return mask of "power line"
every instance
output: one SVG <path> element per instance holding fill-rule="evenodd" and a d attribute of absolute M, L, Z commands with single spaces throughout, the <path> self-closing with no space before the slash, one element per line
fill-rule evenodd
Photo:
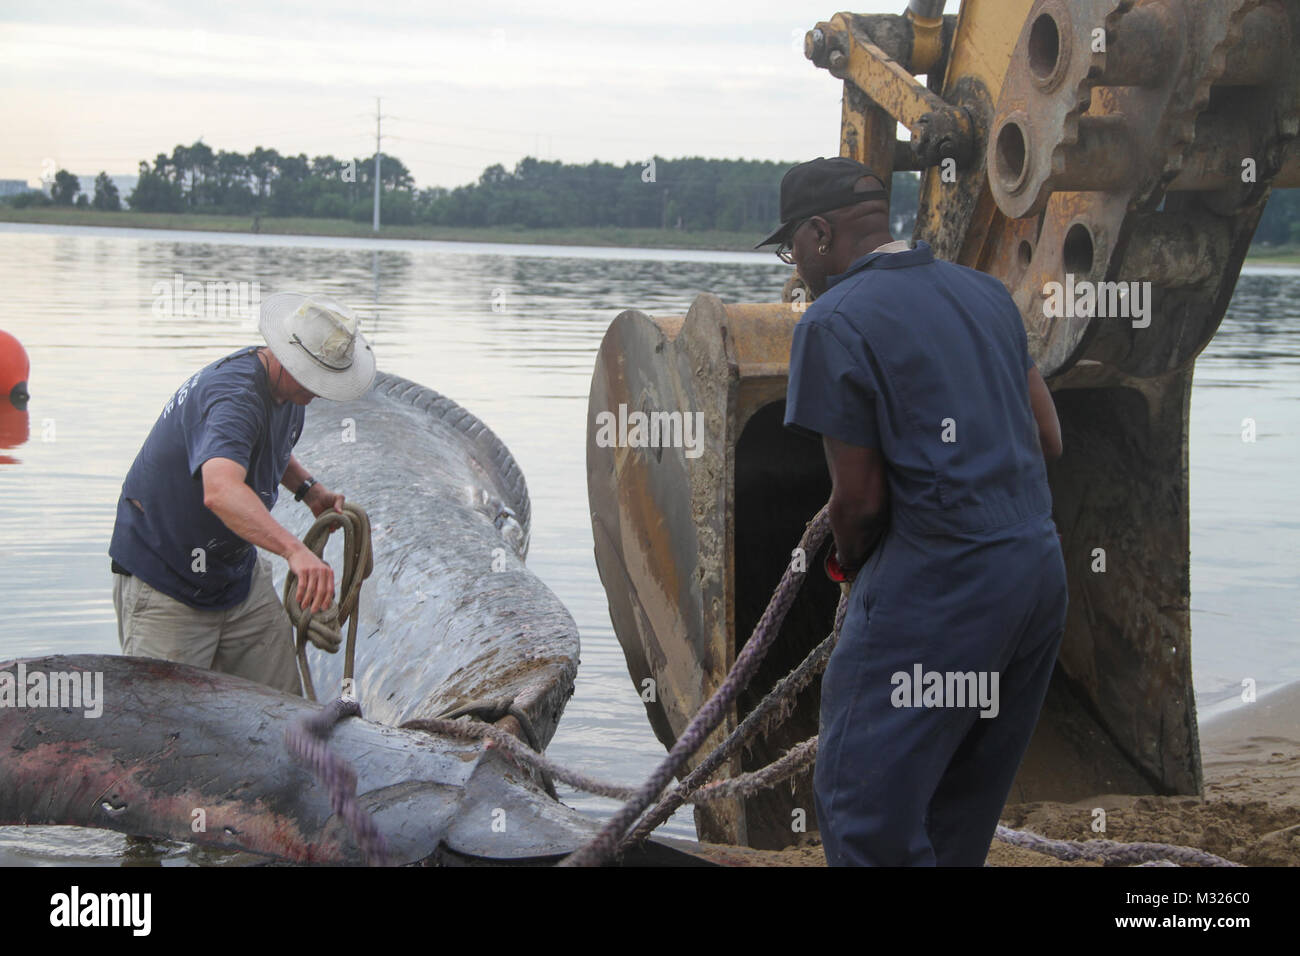
<path fill-rule="evenodd" d="M 454 143 L 445 141 L 431 140 L 395 134 L 389 134 L 389 138 L 397 141 L 417 143 L 445 148 L 465 150 L 479 152 L 497 152 L 507 149 L 511 149 L 515 147 L 490 146 Z"/>

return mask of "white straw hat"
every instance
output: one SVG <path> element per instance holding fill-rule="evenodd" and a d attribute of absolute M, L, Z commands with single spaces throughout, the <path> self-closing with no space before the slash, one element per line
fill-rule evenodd
<path fill-rule="evenodd" d="M 272 294 L 261 302 L 259 328 L 270 349 L 285 370 L 304 387 L 320 397 L 341 402 L 356 399 L 366 392 L 375 377 L 376 365 L 372 350 L 360 332 L 357 317 L 346 307 L 328 298 L 293 292 Z"/>

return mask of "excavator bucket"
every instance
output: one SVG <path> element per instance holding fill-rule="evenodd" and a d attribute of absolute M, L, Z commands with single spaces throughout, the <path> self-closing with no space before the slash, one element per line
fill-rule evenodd
<path fill-rule="evenodd" d="M 819 445 L 782 427 L 790 339 L 798 315 L 797 304 L 725 305 L 713 295 L 700 295 L 684 319 L 658 319 L 636 311 L 623 312 L 606 332 L 595 369 L 589 403 L 588 485 L 598 567 L 629 670 L 658 738 L 668 747 L 725 676 L 790 561 L 816 559 L 792 554 L 808 520 L 825 502 L 831 489 Z M 823 576 L 810 575 L 759 673 L 704 751 L 711 749 L 764 694 L 830 632 L 838 589 Z M 695 811 L 700 840 L 772 848 L 786 845 L 792 808 L 812 808 L 810 782 L 804 778 L 794 792 L 776 790 L 750 799 L 753 814 L 734 801 L 715 801 Z M 731 765 L 732 773 L 761 766 L 817 731 L 818 692 L 812 687 L 801 696 L 794 715 Z M 674 442 L 677 421 L 682 440 Z"/>
<path fill-rule="evenodd" d="M 943 16 L 943 2 L 915 0 L 903 16 L 839 14 L 809 30 L 804 48 L 811 62 L 843 82 L 840 151 L 882 173 L 919 170 L 922 184 L 915 234 L 943 258 L 998 276 L 1020 308 L 1034 358 L 1053 391 L 1066 451 L 1048 470 L 1070 583 L 1070 613 L 1055 676 L 1011 799 L 1074 800 L 1104 792 L 1194 794 L 1201 790 L 1201 766 L 1190 656 L 1187 425 L 1194 360 L 1218 329 L 1272 186 L 1300 187 L 1300 0 L 965 0 L 957 16 Z M 589 400 L 588 483 L 597 563 L 631 675 L 658 737 L 668 746 L 722 680 L 790 560 L 805 560 L 815 572 L 821 556 L 791 554 L 805 523 L 828 497 L 829 483 L 819 446 L 782 428 L 790 340 L 808 294 L 794 282 L 782 303 L 732 306 L 702 294 L 684 319 L 624 311 L 610 327 L 599 351 Z M 696 810 L 700 839 L 768 848 L 798 841 L 800 818 L 815 826 L 809 773 L 762 795 Z M 829 631 L 837 592 L 821 573 L 812 573 L 758 677 L 714 738 L 714 744 Z M 759 768 L 817 730 L 818 692 L 805 690 L 789 718 L 730 764 L 730 773 Z"/>

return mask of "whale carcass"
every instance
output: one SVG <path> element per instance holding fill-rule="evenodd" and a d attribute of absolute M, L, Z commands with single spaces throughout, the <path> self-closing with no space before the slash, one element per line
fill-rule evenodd
<path fill-rule="evenodd" d="M 522 474 L 505 446 L 478 419 L 445 397 L 399 377 L 381 374 L 365 398 L 342 406 L 317 399 L 308 409 L 304 434 L 294 453 L 326 484 L 367 508 L 373 530 L 374 572 L 362 592 L 355 685 L 365 718 L 339 722 L 329 745 L 356 769 L 359 799 L 384 835 L 392 863 L 545 859 L 569 853 L 595 834 L 593 822 L 549 797 L 530 776 L 490 749 L 401 728 L 397 725 L 483 699 L 511 699 L 545 748 L 573 689 L 580 649 L 576 625 L 555 595 L 525 567 L 531 508 Z M 45 675 L 45 706 L 0 706 L 0 824 L 72 824 L 249 851 L 287 862 L 360 863 L 360 850 L 330 807 L 328 791 L 286 753 L 284 731 L 318 705 L 229 675 L 156 660 L 75 654 L 0 664 L 0 674 Z M 315 685 L 323 701 L 339 692 L 341 656 L 309 651 Z M 54 691 L 91 686 L 102 679 L 101 715 L 84 706 L 60 706 Z M 312 520 L 307 510 L 283 495 L 273 513 L 299 535 Z"/>

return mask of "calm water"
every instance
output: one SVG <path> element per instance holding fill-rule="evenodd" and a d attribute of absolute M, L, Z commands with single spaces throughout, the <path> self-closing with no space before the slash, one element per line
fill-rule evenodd
<path fill-rule="evenodd" d="M 0 660 L 53 653 L 118 653 L 106 552 L 121 480 L 164 400 L 189 373 L 241 345 L 260 341 L 253 323 L 240 319 L 155 316 L 153 286 L 181 273 L 187 281 L 259 281 L 263 295 L 288 289 L 320 290 L 356 307 L 382 367 L 447 394 L 482 418 L 510 447 L 527 477 L 535 511 L 529 564 L 570 609 L 581 630 L 583 649 L 577 687 L 549 752 L 556 759 L 606 777 L 638 784 L 663 755 L 627 675 L 594 564 L 585 482 L 585 410 L 595 354 L 607 325 L 625 307 L 680 315 L 698 292 L 710 291 L 729 301 L 774 301 L 789 270 L 769 254 L 599 249 L 107 230 L 0 224 L 0 327 L 21 339 L 32 359 L 29 441 L 1 453 L 18 461 L 0 466 Z M 1300 469 L 1300 270 L 1247 270 L 1219 334 L 1197 363 L 1191 425 L 1193 665 L 1202 715 L 1231 706 L 1244 677 L 1255 677 L 1261 691 L 1300 679 L 1296 593 L 1300 564 L 1300 520 L 1293 511 L 1295 476 Z M 81 830 L 0 828 L 0 863 L 125 862 L 135 853 L 121 836 Z M 586 812 L 605 814 L 614 804 L 568 791 L 561 797 Z M 164 864 L 211 861 L 179 847 L 161 854 Z M 680 812 L 666 832 L 692 838 L 690 816 Z M 1257 421 L 1258 441 L 1241 441 L 1242 418 Z M 364 501 L 364 489 L 338 489 Z"/>

